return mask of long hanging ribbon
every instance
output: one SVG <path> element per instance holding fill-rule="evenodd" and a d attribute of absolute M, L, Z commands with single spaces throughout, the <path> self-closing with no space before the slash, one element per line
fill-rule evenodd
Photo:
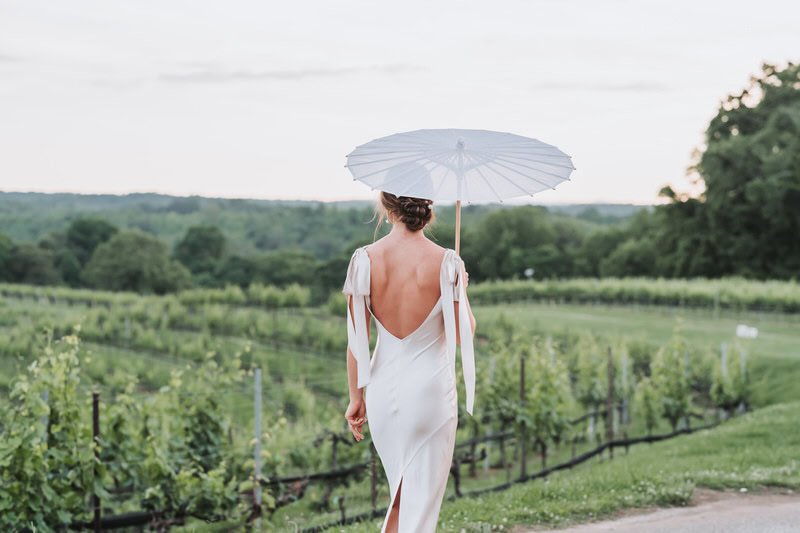
<path fill-rule="evenodd" d="M 461 271 L 463 262 L 453 250 L 447 249 L 444 265 L 446 271 L 442 277 L 441 289 L 443 301 L 446 340 L 449 359 L 451 364 L 455 365 L 456 351 L 456 342 L 454 301 L 466 302 L 466 293 Z M 473 414 L 475 386 L 475 375 L 474 350 L 471 325 L 467 306 L 462 304 L 459 308 L 458 324 L 461 349 L 462 371 L 465 383 L 466 395 L 466 409 L 469 414 Z"/>
<path fill-rule="evenodd" d="M 350 262 L 342 293 L 352 295 L 353 312 L 355 320 L 351 314 L 349 304 L 347 308 L 347 325 L 348 343 L 357 363 L 357 387 L 362 388 L 370 382 L 370 357 L 368 336 L 365 311 L 366 301 L 370 293 L 370 262 L 364 246 L 355 250 Z"/>

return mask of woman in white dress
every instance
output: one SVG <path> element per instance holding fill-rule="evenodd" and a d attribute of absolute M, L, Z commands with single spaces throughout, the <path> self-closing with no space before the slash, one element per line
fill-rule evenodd
<path fill-rule="evenodd" d="M 350 403 L 345 416 L 357 441 L 363 439 L 362 428 L 368 419 L 372 439 L 386 472 L 392 498 L 380 532 L 422 533 L 435 531 L 453 454 L 458 415 L 455 370 L 456 344 L 461 343 L 462 367 L 466 388 L 466 409 L 472 415 L 475 377 L 473 343 L 475 320 L 466 297 L 468 278 L 463 262 L 454 250 L 442 248 L 427 239 L 422 230 L 432 219 L 431 201 L 382 193 L 379 208 L 393 225 L 390 234 L 370 245 L 359 248 L 352 255 L 343 290 L 348 297 L 348 348 L 347 363 Z M 369 352 L 370 317 L 375 317 L 378 337 L 372 359 Z"/>

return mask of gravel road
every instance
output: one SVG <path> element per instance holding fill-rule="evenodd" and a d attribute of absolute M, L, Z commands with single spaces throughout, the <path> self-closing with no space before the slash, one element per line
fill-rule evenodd
<path fill-rule="evenodd" d="M 548 530 L 545 533 L 800 533 L 800 494 L 748 494 L 699 490 L 695 497 L 696 504 L 687 507 L 663 509 L 642 514 L 638 513 L 613 520 L 582 525 L 566 529 Z M 543 533 L 543 530 L 528 530 L 529 533 Z"/>

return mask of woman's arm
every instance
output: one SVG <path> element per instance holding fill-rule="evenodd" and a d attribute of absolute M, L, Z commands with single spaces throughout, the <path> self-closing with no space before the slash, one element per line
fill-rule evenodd
<path fill-rule="evenodd" d="M 347 419 L 350 429 L 357 441 L 364 438 L 361 430 L 366 419 L 366 413 L 364 395 L 364 389 L 357 388 L 357 362 L 348 343 L 347 352 L 347 363 L 348 385 L 350 402 L 344 417 Z M 370 314 L 367 309 L 365 303 L 365 311 L 367 338 L 369 342 L 370 334 Z M 348 294 L 347 298 L 350 309 L 350 315 L 355 321 L 355 314 L 353 308 L 352 296 Z"/>

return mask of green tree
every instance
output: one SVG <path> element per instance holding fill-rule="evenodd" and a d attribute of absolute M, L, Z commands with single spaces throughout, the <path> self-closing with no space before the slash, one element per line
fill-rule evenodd
<path fill-rule="evenodd" d="M 471 280 L 522 278 L 526 269 L 533 268 L 537 277 L 550 277 L 569 274 L 568 269 L 570 262 L 565 260 L 566 256 L 564 248 L 573 241 L 573 234 L 565 230 L 560 233 L 563 239 L 559 244 L 557 238 L 558 234 L 545 207 L 537 206 L 523 206 L 514 208 L 497 210 L 488 215 L 476 230 L 470 233 L 469 239 L 463 239 L 464 246 L 461 254 L 469 268 Z"/>
<path fill-rule="evenodd" d="M 627 277 L 638 276 L 649 276 L 653 274 L 656 251 L 652 239 L 648 237 L 640 239 L 629 239 L 620 245 L 607 257 L 601 261 L 599 268 L 601 276 Z"/>
<path fill-rule="evenodd" d="M 214 271 L 226 250 L 226 239 L 219 227 L 212 225 L 191 226 L 186 232 L 183 238 L 175 247 L 174 257 L 186 266 L 194 274 Z"/>
<path fill-rule="evenodd" d="M 4 234 L 0 234 L 0 281 L 12 281 L 11 264 L 13 256 L 14 245 L 13 241 Z"/>
<path fill-rule="evenodd" d="M 40 285 L 55 285 L 61 283 L 61 278 L 55 265 L 52 252 L 29 243 L 22 243 L 14 246 L 7 269 L 10 282 Z"/>
<path fill-rule="evenodd" d="M 585 268 L 581 273 L 588 276 L 601 277 L 600 266 L 604 259 L 611 255 L 621 243 L 625 241 L 629 236 L 627 229 L 622 226 L 615 226 L 610 228 L 604 228 L 590 233 L 585 239 L 578 260 Z"/>
<path fill-rule="evenodd" d="M 729 95 L 721 104 L 717 114 L 710 122 L 705 135 L 705 149 L 700 151 L 694 168 L 707 189 L 697 200 L 680 198 L 672 192 L 672 205 L 661 208 L 664 214 L 661 236 L 667 237 L 676 263 L 671 269 L 673 274 L 738 275 L 762 278 L 791 278 L 800 270 L 800 248 L 796 245 L 800 230 L 800 130 L 800 63 L 790 63 L 783 68 L 770 64 L 762 64 L 762 70 L 743 91 Z M 683 247 L 681 251 L 674 241 L 679 233 Z"/>
<path fill-rule="evenodd" d="M 162 294 L 175 291 L 187 286 L 190 276 L 188 270 L 178 262 L 170 259 L 166 245 L 157 238 L 135 230 L 118 233 L 107 242 L 98 246 L 83 273 L 83 277 L 87 284 L 96 288 L 108 290 L 124 290 L 137 292 Z"/>
<path fill-rule="evenodd" d="M 58 271 L 62 280 L 67 284 L 74 287 L 78 286 L 82 283 L 80 277 L 82 266 L 69 245 L 66 231 L 55 231 L 48 234 L 39 241 L 39 247 L 52 253 L 54 265 Z"/>
<path fill-rule="evenodd" d="M 215 286 L 234 285 L 244 288 L 248 287 L 253 281 L 256 275 L 257 265 L 255 259 L 250 257 L 234 254 L 226 257 L 219 265 L 213 280 L 219 284 Z"/>
<path fill-rule="evenodd" d="M 315 256 L 303 250 L 293 249 L 287 249 L 266 253 L 256 258 L 256 268 L 254 273 L 255 279 L 251 280 L 269 285 L 284 286 L 294 283 L 309 285 L 313 283 L 315 274 L 320 262 Z"/>
<path fill-rule="evenodd" d="M 97 246 L 109 240 L 118 230 L 115 226 L 102 219 L 89 217 L 84 217 L 76 219 L 72 222 L 67 230 L 66 239 L 69 247 L 79 262 L 82 266 L 87 264 Z"/>

